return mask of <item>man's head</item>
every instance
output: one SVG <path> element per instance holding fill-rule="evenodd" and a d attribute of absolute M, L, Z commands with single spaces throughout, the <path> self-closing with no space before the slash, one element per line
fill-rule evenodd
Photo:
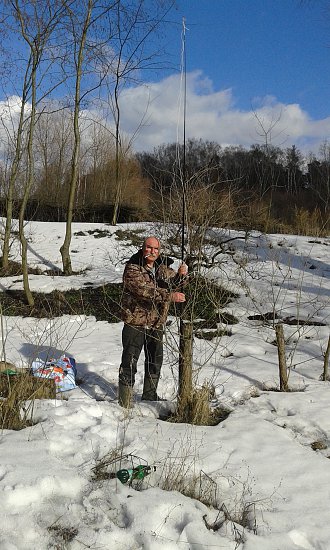
<path fill-rule="evenodd" d="M 159 256 L 160 250 L 160 244 L 159 240 L 155 237 L 153 236 L 149 236 L 151 237 L 148 237 L 144 240 L 142 248 L 143 254 L 145 261 L 149 266 L 153 266 L 153 265 L 155 261 Z"/>

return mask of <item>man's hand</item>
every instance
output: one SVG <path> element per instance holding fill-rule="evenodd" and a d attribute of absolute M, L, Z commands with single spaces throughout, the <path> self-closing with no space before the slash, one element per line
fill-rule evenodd
<path fill-rule="evenodd" d="M 178 270 L 178 274 L 181 276 L 187 276 L 188 272 L 188 266 L 183 262 L 180 266 Z"/>
<path fill-rule="evenodd" d="M 185 302 L 185 294 L 180 292 L 171 292 L 170 295 L 170 299 L 172 302 L 179 303 Z"/>

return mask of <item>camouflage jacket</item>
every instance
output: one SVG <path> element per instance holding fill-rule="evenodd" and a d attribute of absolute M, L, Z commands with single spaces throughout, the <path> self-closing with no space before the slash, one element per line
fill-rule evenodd
<path fill-rule="evenodd" d="M 170 292 L 177 290 L 180 285 L 181 279 L 170 266 L 174 261 L 169 258 L 160 256 L 154 263 L 155 271 L 151 270 L 145 265 L 142 250 L 135 253 L 126 264 L 123 276 L 122 317 L 124 323 L 135 326 L 142 326 L 152 328 L 160 328 L 165 324 L 168 313 L 170 302 Z"/>

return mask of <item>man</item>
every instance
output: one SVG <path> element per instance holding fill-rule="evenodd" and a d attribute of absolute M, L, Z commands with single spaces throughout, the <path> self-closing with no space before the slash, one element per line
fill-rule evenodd
<path fill-rule="evenodd" d="M 122 317 L 124 324 L 122 335 L 123 352 L 119 373 L 119 404 L 126 408 L 130 407 L 137 368 L 137 364 L 142 348 L 144 348 L 145 358 L 145 370 L 142 400 L 158 401 L 157 389 L 163 358 L 163 332 L 169 308 L 171 302 L 181 303 L 185 301 L 185 294 L 177 290 L 182 286 L 187 275 L 187 266 L 183 263 L 179 268 L 177 273 L 169 266 L 174 260 L 160 256 L 160 243 L 156 237 L 152 236 L 145 239 L 142 248 L 130 258 L 125 267 L 123 278 Z"/>

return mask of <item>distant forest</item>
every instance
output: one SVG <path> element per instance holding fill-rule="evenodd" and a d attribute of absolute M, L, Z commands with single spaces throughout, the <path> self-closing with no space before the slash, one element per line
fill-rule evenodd
<path fill-rule="evenodd" d="M 119 217 L 120 222 L 162 220 L 164 209 L 168 210 L 170 200 L 173 213 L 173 221 L 180 221 L 180 206 L 173 210 L 173 202 L 179 203 L 183 191 L 187 194 L 190 208 L 198 210 L 204 200 L 213 201 L 214 207 L 222 213 L 216 221 L 219 225 L 245 229 L 253 228 L 269 232 L 291 232 L 323 235 L 329 233 L 330 169 L 330 146 L 327 142 L 321 147 L 318 155 L 312 154 L 307 159 L 294 145 L 288 148 L 256 144 L 248 149 L 236 146 L 222 147 L 214 142 L 190 139 L 184 147 L 175 143 L 162 145 L 149 152 L 127 155 L 118 162 L 113 144 L 101 140 L 93 149 L 93 157 L 85 153 L 79 164 L 79 176 L 75 199 L 74 221 L 111 222 L 115 195 L 115 180 L 120 173 L 121 191 Z M 70 154 L 66 155 L 61 143 L 51 145 L 41 142 L 35 170 L 34 181 L 26 209 L 26 218 L 44 221 L 65 221 L 67 196 L 70 182 Z M 17 177 L 14 206 L 14 218 L 18 212 L 21 200 L 20 178 Z M 6 216 L 5 193 L 3 192 L 1 202 L 1 215 Z M 4 168 L 0 174 L 4 191 L 6 176 Z"/>

